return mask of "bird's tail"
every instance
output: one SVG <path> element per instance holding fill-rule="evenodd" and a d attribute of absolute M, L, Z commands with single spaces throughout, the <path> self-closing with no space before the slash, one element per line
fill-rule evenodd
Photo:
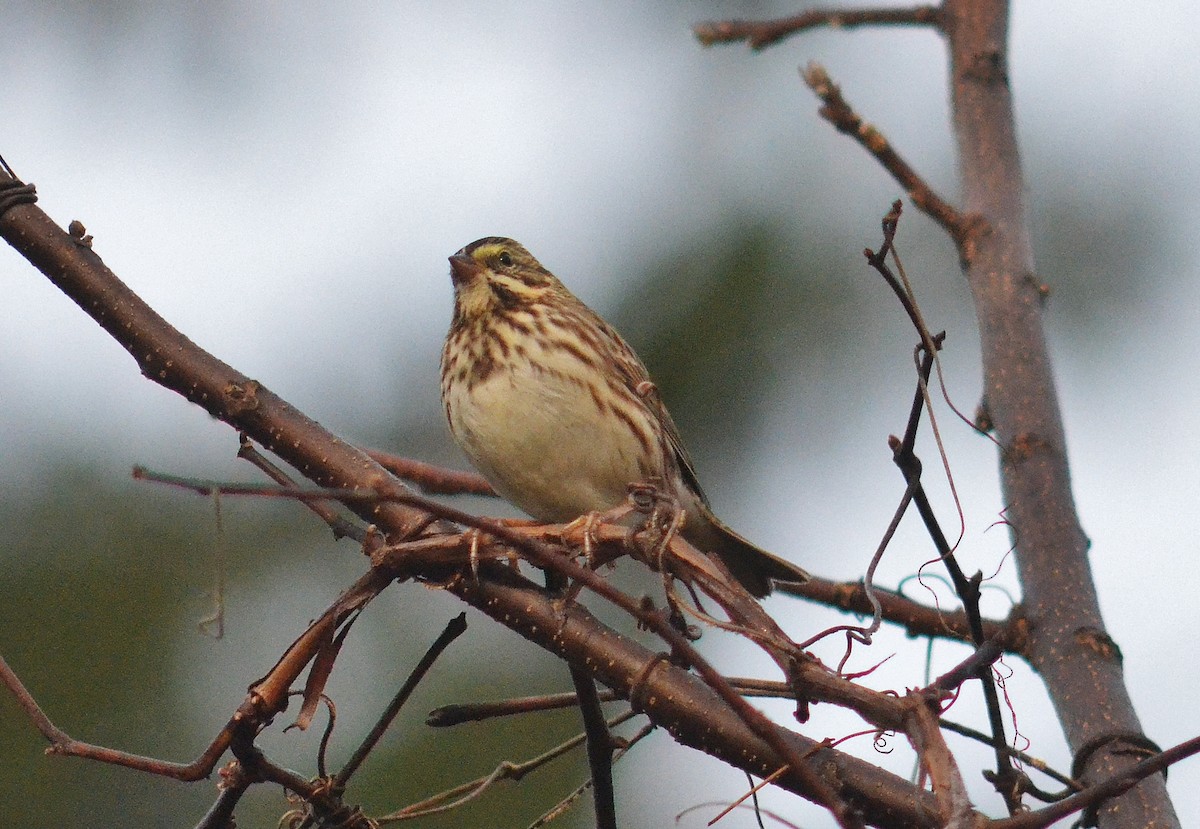
<path fill-rule="evenodd" d="M 788 583 L 802 583 L 810 580 L 810 575 L 803 569 L 754 545 L 723 523 L 705 505 L 700 505 L 701 515 L 696 516 L 697 520 L 686 522 L 683 535 L 696 546 L 708 553 L 717 555 L 747 591 L 759 599 L 768 595 L 772 589 L 772 581 Z"/>

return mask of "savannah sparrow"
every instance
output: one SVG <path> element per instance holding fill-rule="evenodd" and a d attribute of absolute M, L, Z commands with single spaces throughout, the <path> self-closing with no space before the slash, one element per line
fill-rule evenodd
<path fill-rule="evenodd" d="M 562 523 L 624 503 L 632 483 L 655 482 L 686 511 L 682 535 L 700 550 L 718 556 L 748 591 L 759 598 L 771 592 L 771 581 L 802 582 L 809 578 L 803 570 L 750 544 L 714 517 L 676 428 L 640 360 L 616 331 L 571 293 L 521 245 L 507 238 L 487 237 L 470 244 L 449 258 L 456 303 L 441 362 L 441 393 L 451 431 L 470 461 L 503 497 L 539 521 Z"/>

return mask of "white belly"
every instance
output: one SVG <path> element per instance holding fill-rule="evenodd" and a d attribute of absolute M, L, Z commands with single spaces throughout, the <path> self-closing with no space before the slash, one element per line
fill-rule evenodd
<path fill-rule="evenodd" d="M 588 387 L 558 375 L 542 372 L 527 364 L 511 372 L 497 371 L 467 393 L 463 388 L 446 401 L 452 431 L 471 462 L 506 499 L 540 521 L 565 522 L 589 512 L 616 506 L 626 499 L 628 485 L 648 478 L 656 472 L 645 469 L 642 444 L 622 420 L 598 408 Z"/>

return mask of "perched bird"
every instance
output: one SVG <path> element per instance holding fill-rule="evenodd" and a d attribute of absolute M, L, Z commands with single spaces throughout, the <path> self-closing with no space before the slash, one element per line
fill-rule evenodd
<path fill-rule="evenodd" d="M 806 571 L 749 543 L 714 517 L 675 425 L 641 361 L 616 331 L 574 295 L 517 241 L 489 236 L 472 243 L 449 258 L 455 298 L 454 313 L 441 360 L 441 393 L 451 432 L 468 459 L 500 495 L 539 521 L 562 523 L 625 503 L 630 484 L 654 481 L 686 511 L 682 535 L 699 550 L 718 556 L 750 593 L 761 598 L 771 592 L 771 580 L 796 583 L 808 580 Z"/>

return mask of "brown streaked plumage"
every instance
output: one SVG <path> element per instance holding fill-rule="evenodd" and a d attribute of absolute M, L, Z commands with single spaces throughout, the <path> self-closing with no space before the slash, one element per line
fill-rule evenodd
<path fill-rule="evenodd" d="M 752 545 L 714 517 L 674 423 L 638 357 L 613 328 L 579 300 L 521 245 L 507 238 L 488 237 L 469 244 L 449 259 L 455 294 L 454 313 L 442 356 L 442 397 L 452 434 L 471 462 L 502 496 L 538 520 L 561 523 L 622 504 L 631 483 L 663 481 L 687 514 L 682 534 L 696 547 L 720 558 L 749 592 L 761 598 L 771 591 L 771 580 L 802 583 L 809 577 L 802 569 Z"/>

